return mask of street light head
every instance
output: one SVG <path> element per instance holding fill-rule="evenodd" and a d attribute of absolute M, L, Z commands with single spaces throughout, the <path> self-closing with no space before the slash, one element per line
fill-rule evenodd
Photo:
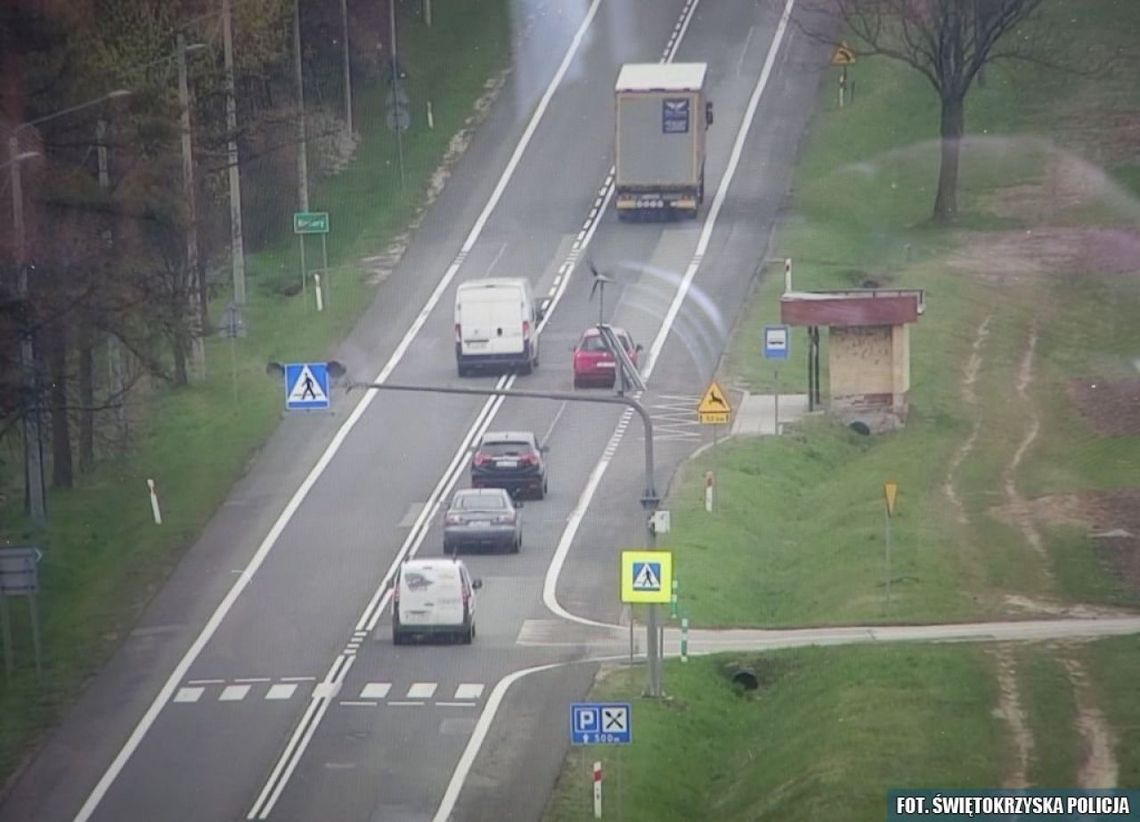
<path fill-rule="evenodd" d="M 132 91 L 128 89 L 117 89 L 107 94 L 105 99 L 110 100 L 123 98 L 131 95 Z"/>

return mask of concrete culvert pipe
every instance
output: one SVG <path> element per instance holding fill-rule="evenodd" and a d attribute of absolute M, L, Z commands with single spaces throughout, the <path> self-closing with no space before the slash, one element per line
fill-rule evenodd
<path fill-rule="evenodd" d="M 849 428 L 856 433 L 867 437 L 871 432 L 869 426 L 865 423 L 861 421 L 855 421 L 849 424 Z"/>
<path fill-rule="evenodd" d="M 727 676 L 734 686 L 744 691 L 753 691 L 758 689 L 759 685 L 759 680 L 754 670 L 738 663 L 728 663 L 724 668 L 725 675 Z"/>

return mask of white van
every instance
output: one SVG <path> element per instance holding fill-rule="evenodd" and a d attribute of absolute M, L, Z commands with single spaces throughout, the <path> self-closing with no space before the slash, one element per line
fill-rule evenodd
<path fill-rule="evenodd" d="M 414 635 L 441 635 L 458 638 L 465 644 L 470 644 L 475 636 L 475 590 L 482 587 L 481 579 L 473 578 L 461 560 L 440 558 L 430 559 L 413 558 L 402 563 L 392 584 L 392 642 L 398 646 Z"/>
<path fill-rule="evenodd" d="M 458 375 L 463 377 L 482 367 L 515 367 L 521 374 L 528 374 L 539 365 L 538 324 L 543 314 L 535 301 L 529 280 L 522 278 L 486 278 L 463 283 L 457 289 L 454 316 L 456 354 Z"/>

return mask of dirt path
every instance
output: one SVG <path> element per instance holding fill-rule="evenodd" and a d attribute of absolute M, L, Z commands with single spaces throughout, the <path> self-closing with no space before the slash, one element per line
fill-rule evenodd
<path fill-rule="evenodd" d="M 1074 692 L 1078 715 L 1077 726 L 1084 741 L 1083 761 L 1078 769 L 1077 778 L 1078 787 L 1088 789 L 1116 787 L 1119 767 L 1114 752 L 1115 736 L 1096 702 L 1094 690 L 1084 667 L 1075 658 L 1067 657 L 1062 659 Z"/>
<path fill-rule="evenodd" d="M 1004 788 L 1016 789 L 1029 787 L 1028 775 L 1034 744 L 1033 737 L 1026 723 L 1024 711 L 1021 706 L 1019 689 L 1017 684 L 1016 665 L 1012 649 L 1007 646 L 999 646 L 996 652 L 998 677 L 1000 691 L 999 704 L 996 713 L 1006 721 L 1011 731 L 1015 757 L 1004 782 Z"/>
<path fill-rule="evenodd" d="M 958 512 L 959 521 L 964 524 L 968 522 L 967 514 L 955 488 L 955 476 L 959 467 L 972 450 L 979 434 L 982 418 L 978 405 L 978 400 L 975 386 L 983 359 L 981 352 L 982 347 L 989 334 L 989 326 L 993 317 L 992 313 L 984 319 L 976 331 L 971 354 L 966 366 L 961 386 L 962 397 L 967 406 L 975 409 L 975 420 L 971 433 L 955 452 L 951 460 L 944 486 L 944 492 Z"/>
<path fill-rule="evenodd" d="M 1038 436 L 1040 428 L 1039 416 L 1028 391 L 1033 379 L 1033 366 L 1037 340 L 1037 330 L 1035 324 L 1030 330 L 1028 345 L 1019 370 L 1017 386 L 1017 392 L 1024 408 L 1029 422 L 1025 435 L 1004 472 L 1004 487 L 1010 510 L 1016 524 L 1030 545 L 1043 561 L 1045 574 L 1050 577 L 1049 559 L 1029 506 L 1017 489 L 1015 474 L 1024 456 Z"/>

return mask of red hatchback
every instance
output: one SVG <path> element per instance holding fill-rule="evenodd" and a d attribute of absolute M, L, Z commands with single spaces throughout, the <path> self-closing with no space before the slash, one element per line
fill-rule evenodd
<path fill-rule="evenodd" d="M 615 385 L 617 373 L 617 364 L 613 356 L 606 347 L 604 341 L 596 327 L 591 327 L 585 331 L 573 351 L 573 369 L 574 387 L 594 386 L 611 387 Z M 619 328 L 612 328 L 614 333 L 623 346 L 633 365 L 638 366 L 638 356 L 643 346 L 634 344 L 628 332 Z"/>

